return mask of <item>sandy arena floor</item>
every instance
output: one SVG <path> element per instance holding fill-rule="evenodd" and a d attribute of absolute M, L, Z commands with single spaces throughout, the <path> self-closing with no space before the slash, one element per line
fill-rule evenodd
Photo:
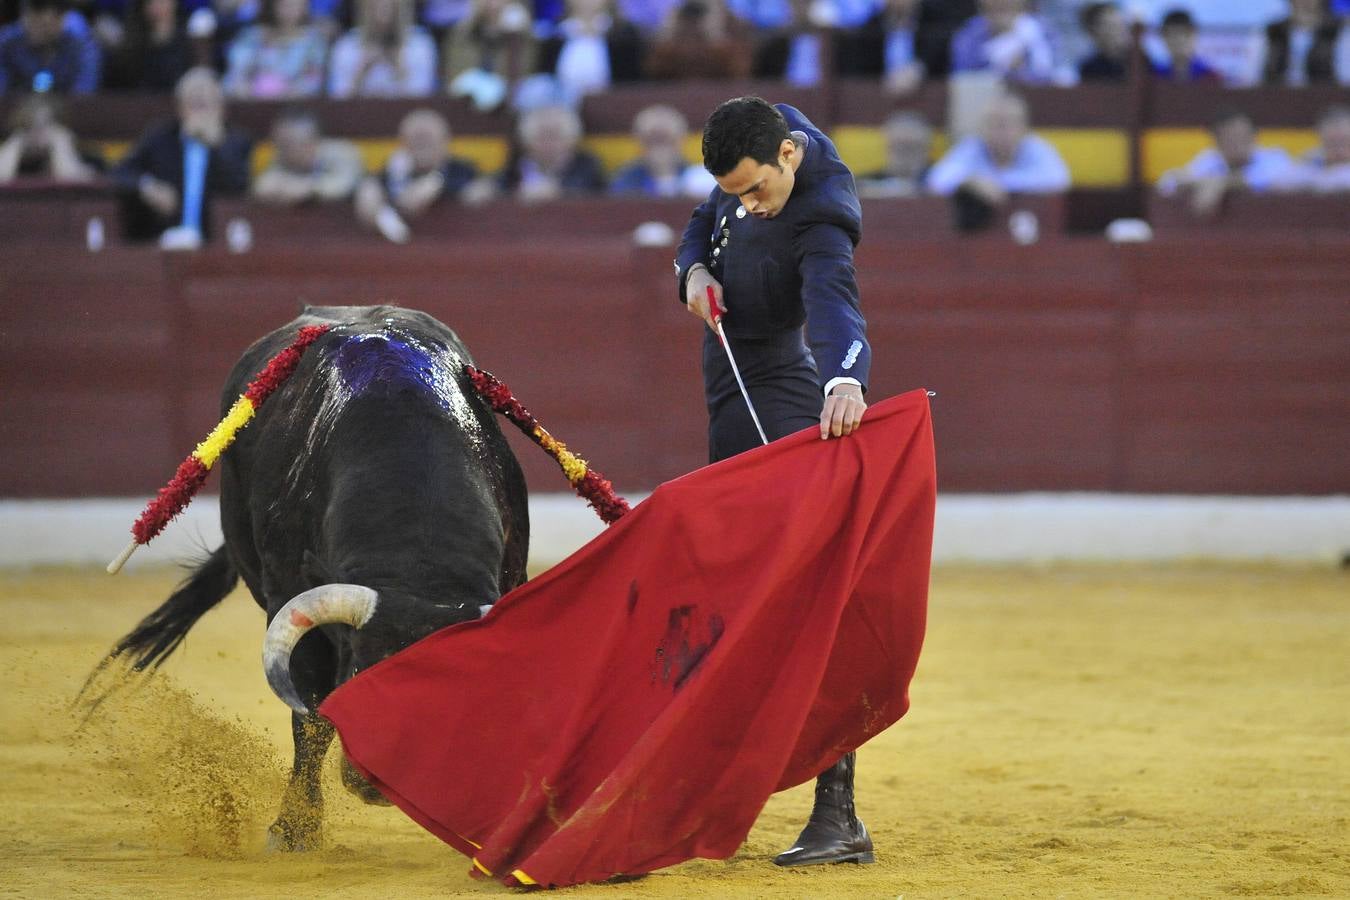
<path fill-rule="evenodd" d="M 572 889 L 569 893 L 600 897 L 1005 897 L 1350 896 L 1350 575 L 1332 571 L 1188 566 L 1168 568 L 943 569 L 935 574 L 930 631 L 908 718 L 859 752 L 859 807 L 878 843 L 877 865 L 778 871 L 765 859 L 793 839 L 809 805 L 807 786 L 773 798 L 741 852 L 729 862 L 696 861 L 629 884 Z M 0 671 L 8 684 L 0 696 L 0 896 L 450 897 L 512 894 L 466 877 L 467 861 L 391 809 L 361 807 L 338 787 L 330 755 L 328 851 L 278 857 L 261 851 L 264 830 L 275 810 L 289 741 L 285 708 L 268 693 L 259 665 L 262 615 L 241 590 L 205 618 L 160 679 L 105 706 L 81 729 L 69 706 L 85 675 L 111 643 L 167 595 L 176 571 L 109 576 L 88 569 L 0 573 Z"/>

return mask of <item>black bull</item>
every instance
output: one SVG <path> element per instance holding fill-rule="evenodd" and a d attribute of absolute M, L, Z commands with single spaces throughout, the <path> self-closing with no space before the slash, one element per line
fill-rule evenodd
<path fill-rule="evenodd" d="M 293 712 L 294 764 L 278 817 L 269 830 L 269 846 L 289 851 L 318 846 L 322 825 L 321 763 L 334 735 L 333 727 L 312 712 L 330 691 L 358 671 L 444 626 L 471 619 L 525 579 L 529 525 L 524 478 L 488 406 L 473 390 L 461 368 L 472 359 L 454 331 L 424 313 L 391 307 L 307 308 L 300 318 L 255 342 L 233 368 L 223 392 L 222 411 L 228 409 L 255 374 L 307 324 L 333 326 L 305 354 L 293 376 L 271 396 L 221 459 L 221 515 L 225 540 L 163 604 L 117 644 L 109 656 L 141 669 L 156 667 L 176 648 L 199 617 L 222 600 L 241 576 L 270 623 L 291 599 L 295 599 L 270 632 L 290 632 L 281 653 L 270 654 L 269 681 L 299 711 Z M 382 799 L 343 761 L 343 782 L 370 803 Z M 323 636 L 295 643 L 314 625 Z"/>

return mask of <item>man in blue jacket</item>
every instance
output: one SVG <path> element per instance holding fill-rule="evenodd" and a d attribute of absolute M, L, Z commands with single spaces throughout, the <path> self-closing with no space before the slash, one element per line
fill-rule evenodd
<path fill-rule="evenodd" d="M 725 311 L 723 325 L 750 396 L 770 441 L 809 427 L 818 427 L 821 439 L 848 436 L 861 425 L 870 359 L 853 263 L 853 250 L 861 235 L 861 211 L 852 176 L 829 139 L 796 109 L 745 96 L 719 105 L 705 125 L 702 148 L 705 166 L 719 184 L 690 217 L 675 263 L 680 298 L 691 312 L 709 324 L 703 341 L 703 378 L 709 416 L 710 459 L 715 462 L 760 445 L 759 436 L 714 331 L 707 295 L 710 288 Z M 794 846 L 774 859 L 784 866 L 873 861 L 873 843 L 853 810 L 853 752 L 818 777 L 812 816 Z"/>

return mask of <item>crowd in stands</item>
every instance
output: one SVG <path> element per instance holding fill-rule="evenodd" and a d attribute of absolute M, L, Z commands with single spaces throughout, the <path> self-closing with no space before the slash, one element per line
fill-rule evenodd
<path fill-rule="evenodd" d="M 485 109 L 550 93 L 568 103 L 614 84 L 649 79 L 729 78 L 750 75 L 810 87 L 827 73 L 879 79 L 892 93 L 906 94 L 926 80 L 982 70 L 1025 85 L 1125 79 L 1131 46 L 1127 13 L 1117 3 L 1080 0 L 514 0 L 5 0 L 0 7 L 0 91 L 88 93 L 100 90 L 168 91 L 189 68 L 206 65 L 221 72 L 227 95 L 234 98 L 425 97 L 444 92 L 466 96 Z M 1252 79 L 1274 84 L 1350 83 L 1350 37 L 1345 0 L 1288 0 L 1288 14 L 1254 34 Z M 1197 51 L 1197 25 L 1182 1 L 1150 22 L 1149 65 L 1155 77 L 1178 81 L 1218 80 L 1220 71 Z"/>
<path fill-rule="evenodd" d="M 1182 5 L 1160 13 L 1138 59 L 1130 15 L 1120 3 L 1083 0 L 437 0 L 82 0 L 3 0 L 0 30 L 0 93 L 27 97 L 13 108 L 0 152 L 0 184 L 30 175 L 73 184 L 107 177 L 120 193 L 126 236 L 191 247 L 208 237 L 211 196 L 248 193 L 271 205 L 351 200 L 362 223 L 393 241 L 407 240 L 418 217 L 442 199 L 475 205 L 505 196 L 529 203 L 589 194 L 700 198 L 714 185 L 710 175 L 686 157 L 689 122 L 673 107 L 643 109 L 632 124 L 640 156 L 609 176 L 583 145 L 580 99 L 623 82 L 755 76 L 811 87 L 826 74 L 872 80 L 900 104 L 927 80 L 963 77 L 996 83 L 975 126 L 935 159 L 935 125 L 909 109 L 882 123 L 887 164 L 857 178 L 864 197 L 952 196 L 960 220 L 976 228 L 1017 194 L 1063 192 L 1070 187 L 1069 169 L 1052 144 L 1035 134 L 1019 86 L 1121 81 L 1135 75 L 1176 82 L 1219 82 L 1222 77 L 1197 49 L 1198 24 Z M 1239 110 L 1225 110 L 1213 121 L 1214 146 L 1161 181 L 1161 192 L 1186 195 L 1198 215 L 1210 215 L 1230 191 L 1350 191 L 1350 109 L 1335 106 L 1320 117 L 1318 147 L 1302 159 L 1260 144 L 1254 123 Z M 425 98 L 461 96 L 482 110 L 510 109 L 517 117 L 508 160 L 500 172 L 485 172 L 450 154 L 450 123 L 432 108 L 415 110 L 400 123 L 397 147 L 379 172 L 366 173 L 356 147 L 325 136 L 307 101 L 321 97 Z M 1289 0 L 1288 14 L 1257 33 L 1259 80 L 1272 85 L 1350 84 L 1350 0 Z M 175 92 L 177 116 L 152 127 L 126 156 L 110 167 L 63 125 L 61 96 L 99 91 Z M 282 100 L 272 131 L 273 158 L 266 169 L 252 178 L 252 138 L 229 126 L 227 103 L 231 100 Z"/>

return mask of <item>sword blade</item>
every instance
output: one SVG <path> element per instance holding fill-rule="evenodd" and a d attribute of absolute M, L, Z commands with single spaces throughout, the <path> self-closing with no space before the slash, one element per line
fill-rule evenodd
<path fill-rule="evenodd" d="M 746 404 L 760 438 L 763 444 L 769 443 L 766 435 L 738 368 L 728 340 L 724 332 L 720 318 L 716 320 L 718 336 L 726 354 L 735 378 Z"/>

